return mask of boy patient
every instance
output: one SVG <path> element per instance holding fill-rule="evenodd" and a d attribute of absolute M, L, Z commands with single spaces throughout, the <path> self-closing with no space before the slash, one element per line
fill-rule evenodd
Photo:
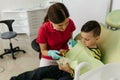
<path fill-rule="evenodd" d="M 81 29 L 81 35 L 80 33 L 81 37 L 81 40 L 83 44 L 87 47 L 93 52 L 93 56 L 97 59 L 101 60 L 101 52 L 98 47 L 97 44 L 97 43 L 100 38 L 101 28 L 98 22 L 94 21 L 89 21 L 84 25 L 83 26 Z"/>
<path fill-rule="evenodd" d="M 18 75 L 18 76 L 11 77 L 11 79 L 9 80 L 41 80 L 45 78 L 50 78 L 60 80 L 73 80 L 74 78 L 74 69 L 70 67 L 70 64 L 68 63 L 67 62 L 66 67 L 60 64 L 56 65 L 47 66 L 45 67 L 41 67 L 31 71 L 28 71 Z M 81 40 L 81 41 L 92 53 L 92 54 L 94 57 L 95 58 L 99 60 L 101 60 L 101 53 L 97 45 L 97 43 L 100 38 L 101 29 L 99 23 L 96 21 L 92 20 L 87 22 L 82 26 L 80 34 Z M 68 43 L 69 46 L 70 44 L 73 48 L 75 46 L 77 42 L 76 41 L 71 39 Z M 67 55 L 66 56 L 67 58 Z"/>

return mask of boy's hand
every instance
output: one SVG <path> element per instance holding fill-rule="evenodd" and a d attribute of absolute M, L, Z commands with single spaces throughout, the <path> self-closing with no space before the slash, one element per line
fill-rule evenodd
<path fill-rule="evenodd" d="M 65 56 L 68 51 L 68 49 L 61 49 L 59 50 L 61 54 L 61 55 L 65 57 Z"/>
<path fill-rule="evenodd" d="M 71 68 L 70 67 L 68 59 L 64 57 L 61 58 L 57 61 L 59 69 L 65 71 L 65 72 L 69 72 L 70 73 Z"/>
<path fill-rule="evenodd" d="M 69 63 L 65 63 L 67 64 L 59 64 L 59 69 L 64 71 L 67 72 L 71 69 L 70 68 Z"/>
<path fill-rule="evenodd" d="M 72 74 L 74 73 L 72 69 L 70 67 L 69 63 L 65 63 L 67 64 L 60 64 L 58 65 L 59 69 L 69 73 Z"/>

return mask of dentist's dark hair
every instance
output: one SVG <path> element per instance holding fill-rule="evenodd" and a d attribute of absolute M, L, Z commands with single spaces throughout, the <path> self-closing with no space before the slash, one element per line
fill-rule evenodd
<path fill-rule="evenodd" d="M 62 22 L 67 18 L 70 16 L 68 11 L 66 7 L 63 3 L 55 3 L 49 7 L 46 15 L 44 19 L 44 22 L 43 23 L 48 21 L 49 20 L 54 23 L 57 24 Z"/>

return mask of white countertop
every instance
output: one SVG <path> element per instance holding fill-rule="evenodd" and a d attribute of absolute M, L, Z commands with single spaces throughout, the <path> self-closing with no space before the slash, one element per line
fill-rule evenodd
<path fill-rule="evenodd" d="M 24 9 L 24 8 L 15 9 L 11 9 L 7 10 L 9 9 L 3 10 L 0 11 L 2 12 L 22 12 L 29 11 L 38 10 L 42 9 L 40 10 L 46 10 L 48 8 L 44 8 L 40 7 L 42 8 L 39 7 L 37 8 L 28 8 Z"/>

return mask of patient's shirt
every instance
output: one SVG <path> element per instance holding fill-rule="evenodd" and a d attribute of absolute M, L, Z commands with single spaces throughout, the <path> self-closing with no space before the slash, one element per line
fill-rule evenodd
<path fill-rule="evenodd" d="M 89 50 L 91 50 L 94 57 L 95 58 L 99 60 L 101 60 L 101 52 L 99 48 L 89 48 Z"/>

